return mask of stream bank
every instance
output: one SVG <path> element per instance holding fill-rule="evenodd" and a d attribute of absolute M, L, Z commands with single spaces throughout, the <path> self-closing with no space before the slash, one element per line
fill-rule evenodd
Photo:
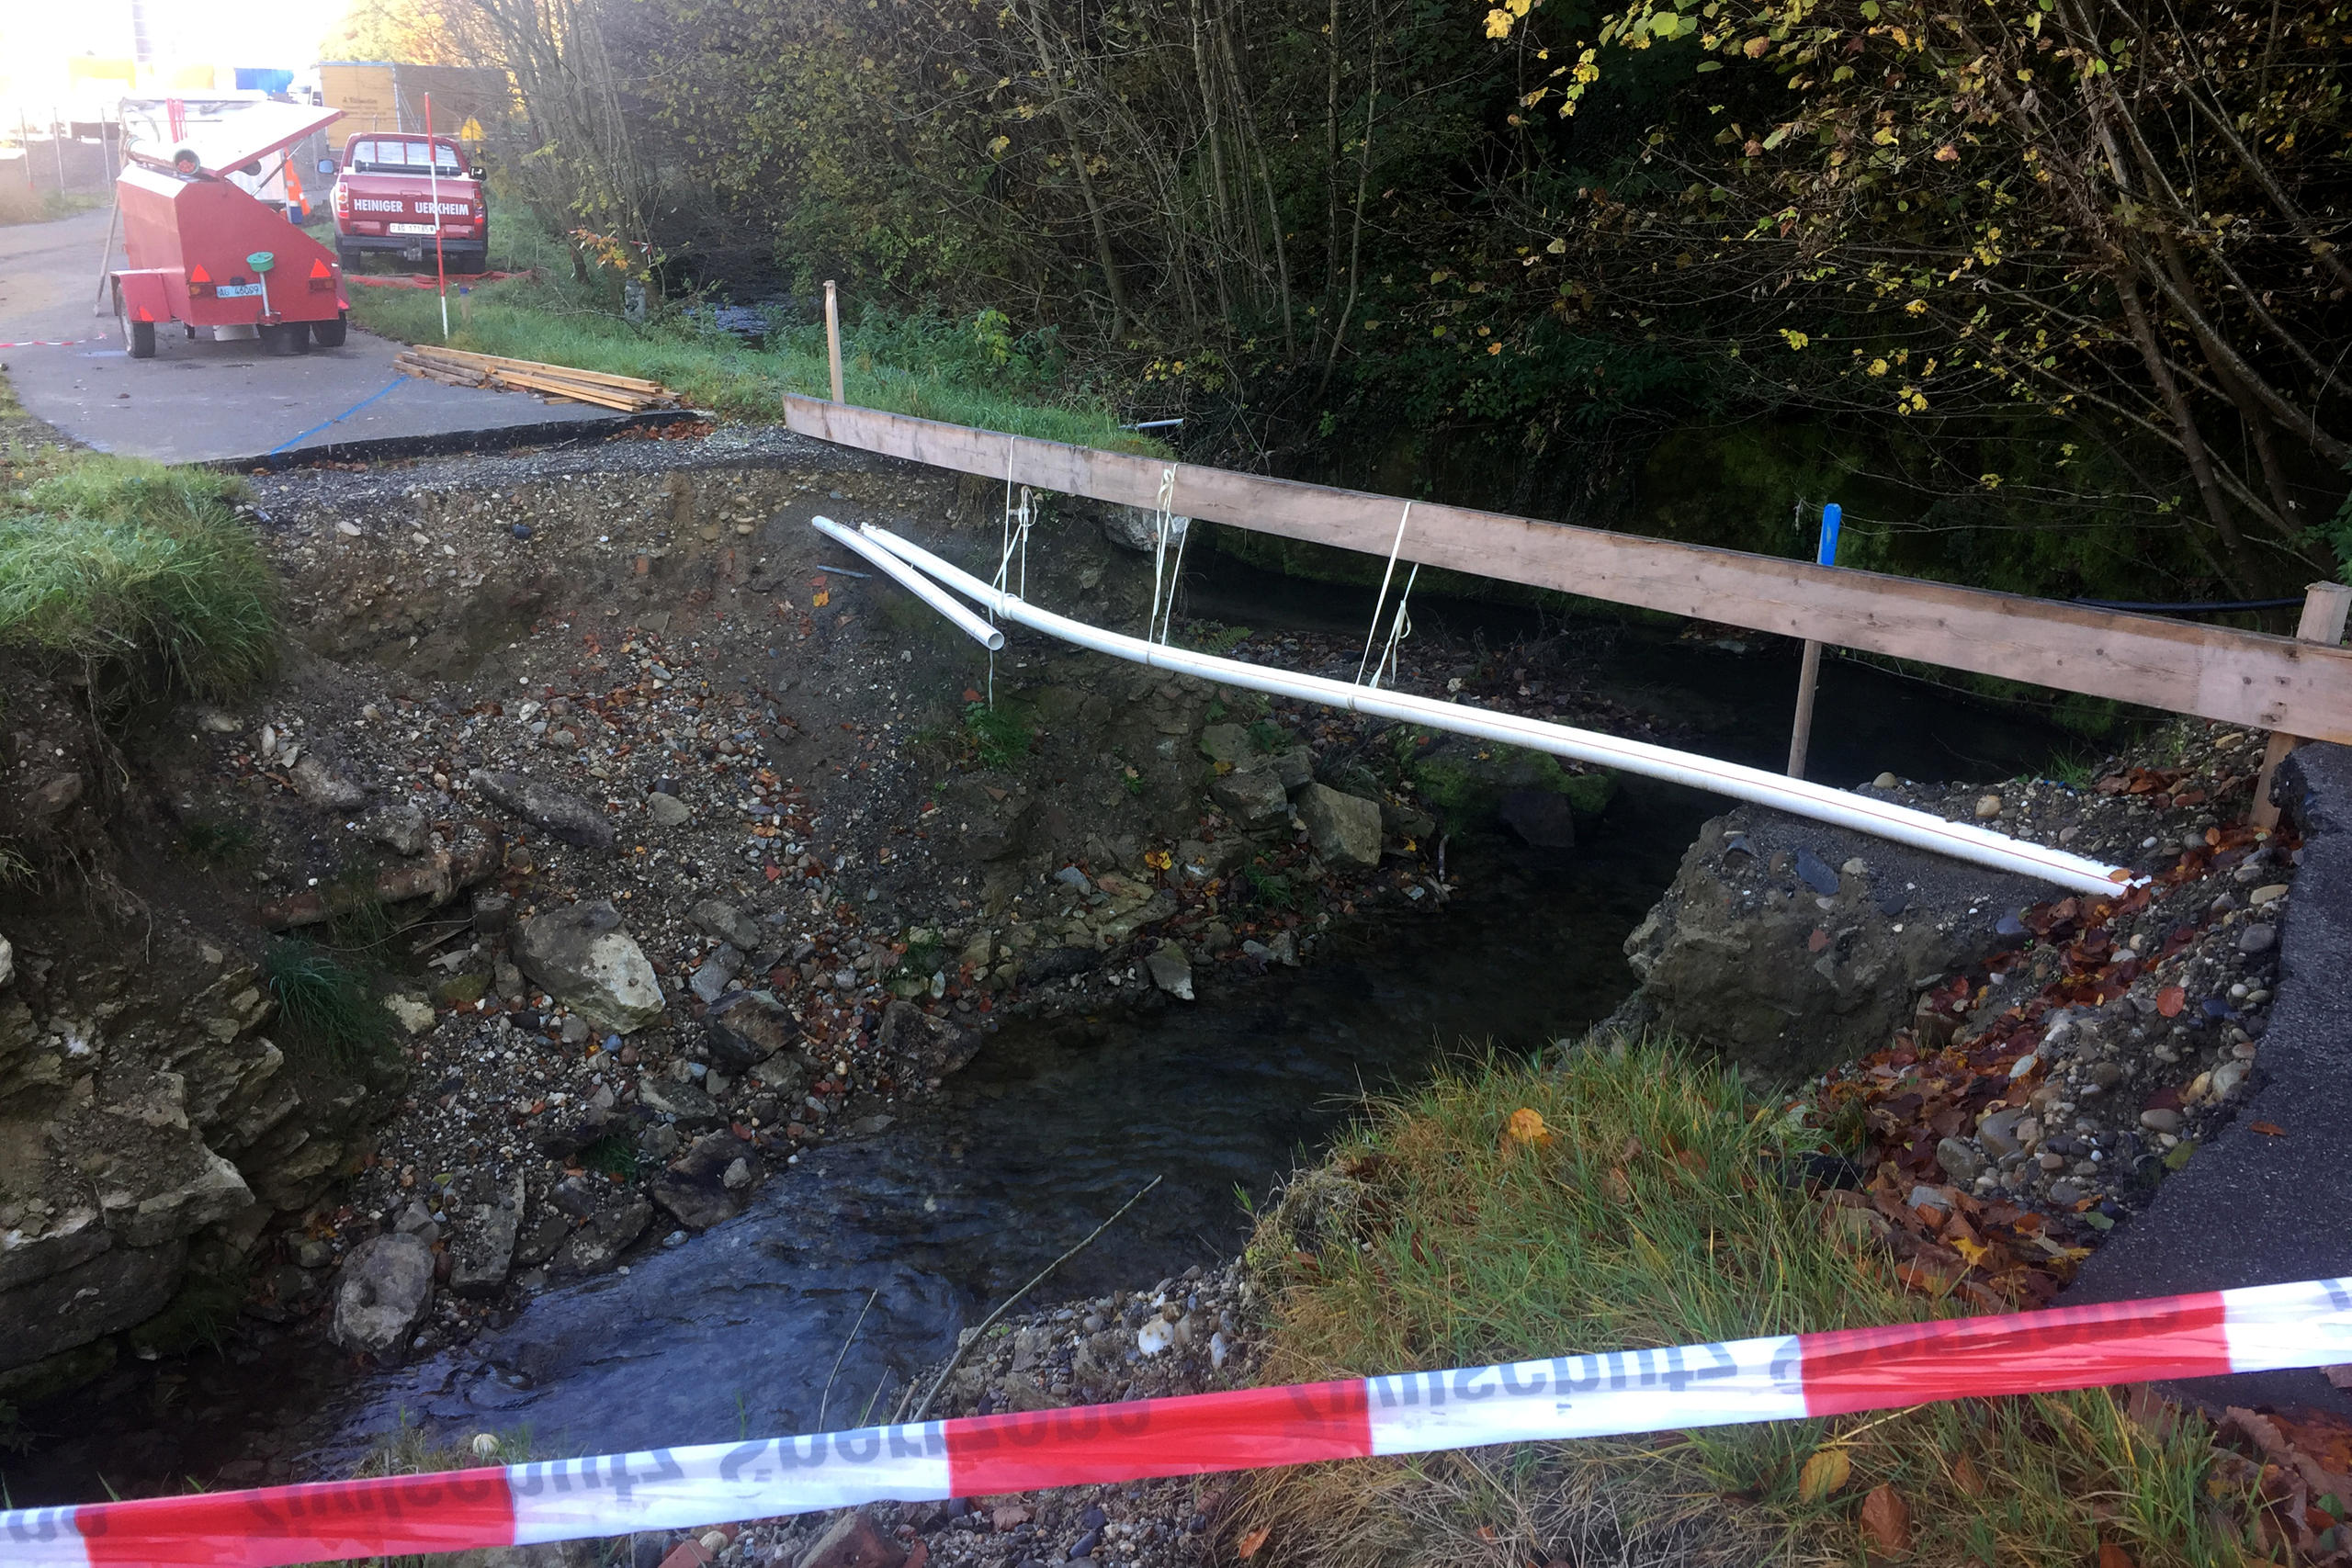
<path fill-rule="evenodd" d="M 808 1420 L 810 1377 L 704 1361 L 692 1328 L 713 1293 L 798 1303 L 762 1356 L 792 1368 L 847 1337 L 852 1308 L 886 1280 L 906 1308 L 867 1327 L 840 1379 L 866 1400 L 933 1355 L 972 1310 L 1179 1156 L 1199 1166 L 1069 1289 L 1227 1256 L 1239 1234 L 1234 1183 L 1261 1191 L 1357 1093 L 1409 1078 L 1462 1039 L 1523 1047 L 1607 1012 L 1632 982 L 1618 952 L 1704 813 L 1695 799 L 1282 708 L 1018 640 L 998 662 L 992 718 L 986 661 L 891 589 L 837 570 L 807 516 L 886 522 L 973 561 L 995 549 L 999 496 L 981 487 L 770 436 L 753 446 L 640 440 L 585 451 L 292 472 L 257 482 L 251 513 L 285 579 L 293 642 L 281 680 L 243 705 L 157 710 L 121 757 L 129 785 L 62 800 L 47 829 L 79 843 L 176 951 L 254 992 L 225 1043 L 334 1078 L 334 1053 L 300 1054 L 265 969 L 284 930 L 385 989 L 382 1031 L 350 1076 L 269 1124 L 302 1135 L 304 1182 L 212 1142 L 244 1186 L 232 1212 L 182 1211 L 207 1258 L 181 1340 L 140 1344 L 137 1325 L 67 1315 L 77 1341 L 6 1371 L 40 1450 L 8 1472 L 19 1500 L 88 1496 L 98 1470 L 127 1492 L 198 1478 L 234 1484 L 329 1471 L 402 1411 L 437 1403 L 452 1429 L 509 1411 L 557 1442 L 626 1405 L 650 1443 Z M 1708 741 L 1639 629 L 1568 627 L 1488 647 L 1434 606 L 1400 677 L 1412 687 L 1668 740 Z M 111 1130 L 178 1045 L 119 1031 L 72 1033 L 95 951 L 124 944 L 122 916 L 75 928 L 50 899 L 6 906 L 31 1038 L 54 1041 L 61 1076 L 25 1100 L 24 1147 L 60 1148 L 52 1092 L 86 1093 Z M 1114 625 L 1141 621 L 1149 563 L 1075 509 L 1032 546 L 1036 596 Z M 1337 615 L 1290 621 L 1261 581 L 1253 631 L 1194 604 L 1193 636 L 1247 657 L 1348 673 L 1361 636 Z M 28 1242 L 65 1236 L 84 1142 L 9 1177 Z M 663 1000 L 658 1018 L 586 986 L 579 950 L 619 935 Z M 1963 709 L 1908 742 L 1940 759 L 1961 731 L 1992 756 L 2022 757 L 2050 740 Z M 20 745 L 49 778 L 107 776 L 61 720 L 57 744 Z M 1354 839 L 1291 813 L 1310 787 L 1356 802 Z M 43 1396 L 92 1379 L 106 1420 L 58 1420 Z M 201 1142 L 219 1121 L 184 1085 L 157 1102 Z M 1739 652 L 1668 644 L 1690 670 L 1741 669 Z M 1499 838 L 1507 796 L 1557 802 Z M 350 1391 L 360 1412 L 326 1432 L 311 1418 Z M 1737 736 L 1773 728 L 1743 694 Z M 81 1037 L 100 1070 L 62 1077 Z"/>

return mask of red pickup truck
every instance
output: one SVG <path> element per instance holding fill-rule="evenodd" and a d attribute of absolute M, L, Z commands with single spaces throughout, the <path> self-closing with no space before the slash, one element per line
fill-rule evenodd
<path fill-rule="evenodd" d="M 332 197 L 338 257 L 348 273 L 368 254 L 392 254 L 413 264 L 434 262 L 436 232 L 447 272 L 480 274 L 487 265 L 488 195 L 482 169 L 469 164 L 459 143 L 447 137 L 379 132 L 355 135 L 347 141 Z"/>

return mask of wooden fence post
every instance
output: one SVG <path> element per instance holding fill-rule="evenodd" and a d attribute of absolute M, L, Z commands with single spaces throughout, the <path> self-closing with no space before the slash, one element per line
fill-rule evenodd
<path fill-rule="evenodd" d="M 831 400 L 837 404 L 845 402 L 839 325 L 836 285 L 832 279 L 824 282 L 826 327 L 830 369 Z"/>
<path fill-rule="evenodd" d="M 1790 777 L 1804 777 L 1823 644 L 1815 639 L 1805 639 L 1787 770 Z M 1817 565 L 1834 566 L 1843 508 L 1834 502 L 1824 505 L 1816 555 Z"/>
<path fill-rule="evenodd" d="M 2346 632 L 2348 610 L 2352 610 L 2352 588 L 2334 581 L 2309 584 L 2296 635 L 2299 640 L 2334 646 L 2342 643 Z M 2279 762 L 2301 742 L 2301 738 L 2274 730 L 2269 737 L 2255 791 L 2255 798 L 2249 819 L 2255 826 L 2267 829 L 2277 827 L 2280 812 L 2270 797 L 2273 776 Z"/>

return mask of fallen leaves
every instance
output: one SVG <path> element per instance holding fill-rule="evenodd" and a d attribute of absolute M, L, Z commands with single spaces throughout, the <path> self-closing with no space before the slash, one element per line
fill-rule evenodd
<path fill-rule="evenodd" d="M 2165 987 L 2158 991 L 2156 998 L 2157 1012 L 2164 1018 L 2169 1019 L 2178 1017 L 2185 1008 L 2187 999 L 2185 988 L 2177 985 Z"/>
<path fill-rule="evenodd" d="M 2279 1138 L 2287 1136 L 2287 1130 L 2276 1123 L 2266 1120 L 2257 1120 L 2249 1123 L 2249 1131 L 2267 1137 Z"/>
<path fill-rule="evenodd" d="M 1531 1108 L 1522 1107 L 1511 1112 L 1503 1130 L 1503 1139 L 1506 1145 L 1540 1146 L 1550 1145 L 1555 1135 L 1546 1125 L 1540 1112 Z"/>
<path fill-rule="evenodd" d="M 1910 1518 L 1908 1506 L 1891 1483 L 1880 1483 L 1867 1495 L 1860 1512 L 1860 1521 L 1873 1548 L 1882 1554 L 1894 1556 L 1906 1553 L 1910 1545 Z"/>
<path fill-rule="evenodd" d="M 1851 1476 L 1851 1461 L 1847 1450 L 1838 1448 L 1825 1448 L 1816 1450 L 1807 1459 L 1800 1473 L 1798 1489 L 1800 1501 L 1809 1504 L 1818 1503 L 1838 1491 Z"/>
<path fill-rule="evenodd" d="M 2098 1556 L 2098 1568 L 2137 1568 L 2134 1561 L 2128 1551 L 2113 1541 L 2101 1541 Z"/>
<path fill-rule="evenodd" d="M 1242 1560 L 1251 1559 L 1265 1546 L 1271 1532 L 1268 1527 L 1261 1527 L 1245 1534 L 1236 1545 L 1236 1555 Z"/>

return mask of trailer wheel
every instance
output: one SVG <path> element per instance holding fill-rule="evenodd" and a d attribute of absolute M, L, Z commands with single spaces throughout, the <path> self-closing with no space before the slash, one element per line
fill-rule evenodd
<path fill-rule="evenodd" d="M 323 348 L 339 348 L 345 344 L 347 317 L 340 313 L 332 321 L 320 321 L 310 323 L 311 337 L 317 345 Z"/>
<path fill-rule="evenodd" d="M 156 324 L 149 321 L 131 321 L 124 314 L 118 317 L 129 355 L 136 359 L 153 358 L 157 351 Z"/>

